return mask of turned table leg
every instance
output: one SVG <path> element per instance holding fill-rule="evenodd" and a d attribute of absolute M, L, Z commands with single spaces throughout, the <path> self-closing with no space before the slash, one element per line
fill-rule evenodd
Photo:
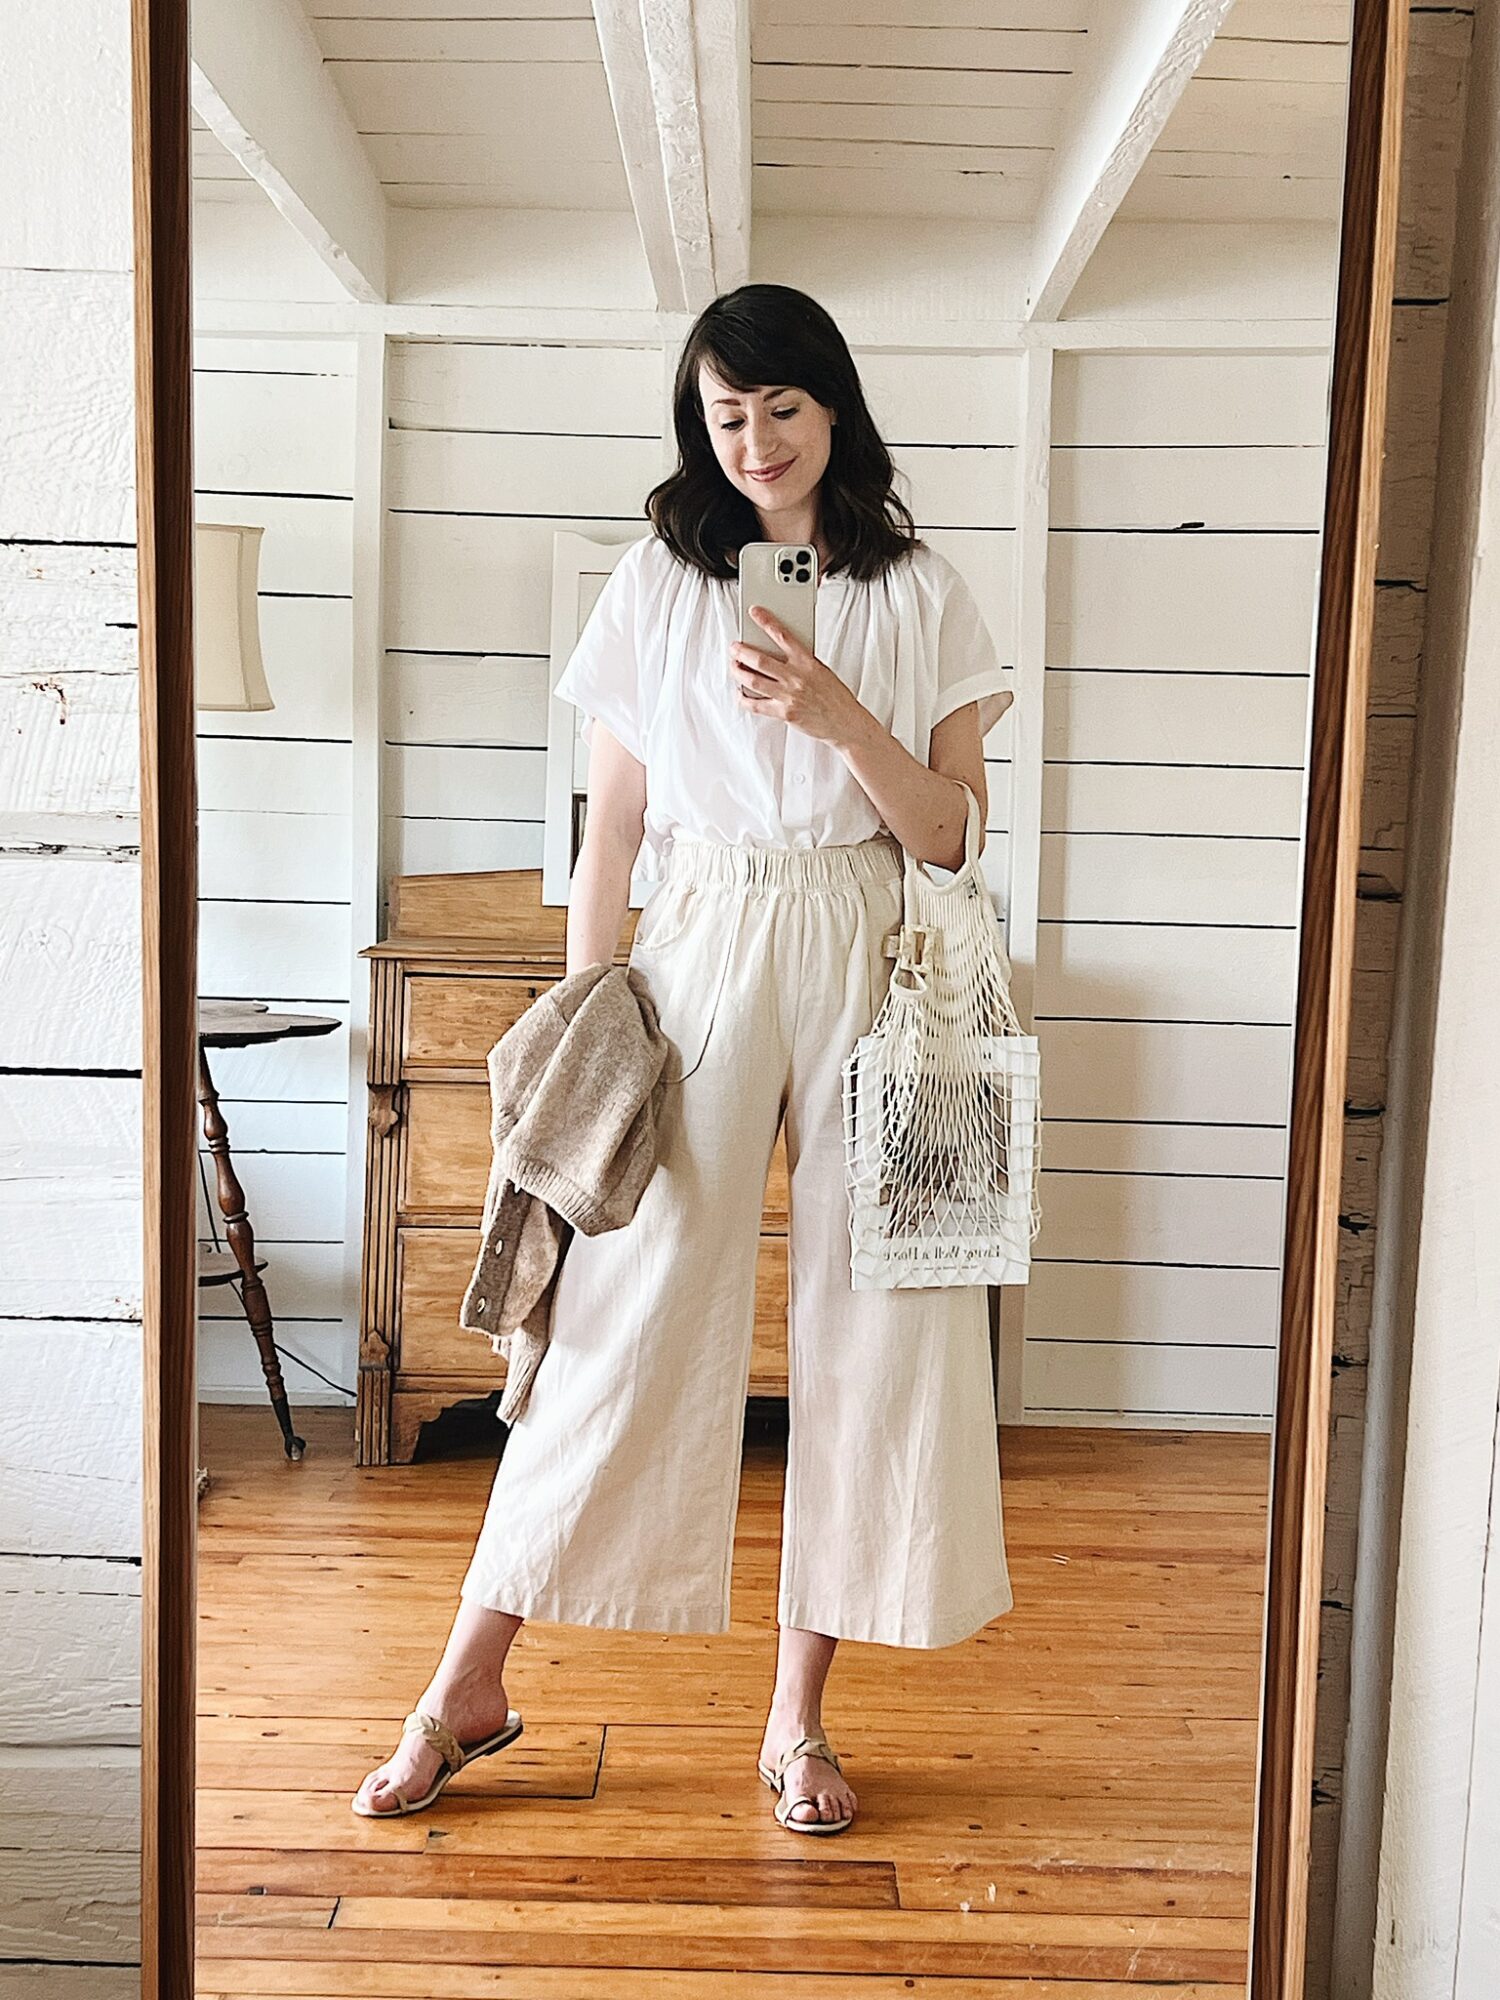
<path fill-rule="evenodd" d="M 273 1319 L 266 1290 L 256 1267 L 253 1230 L 247 1215 L 244 1194 L 233 1167 L 227 1124 L 221 1112 L 206 1053 L 200 1043 L 198 1058 L 198 1096 L 203 1115 L 204 1136 L 215 1163 L 217 1199 L 224 1219 L 225 1234 L 241 1272 L 243 1308 L 258 1349 L 271 1404 L 281 1428 L 286 1456 L 300 1461 L 305 1449 L 305 1441 L 295 1434 L 275 1340 Z"/>

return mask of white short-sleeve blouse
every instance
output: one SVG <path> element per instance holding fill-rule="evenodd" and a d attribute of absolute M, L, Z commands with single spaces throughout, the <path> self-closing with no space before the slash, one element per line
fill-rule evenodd
<path fill-rule="evenodd" d="M 860 841 L 888 828 L 836 749 L 774 716 L 759 715 L 740 697 L 729 650 L 736 636 L 737 582 L 713 578 L 678 560 L 653 531 L 617 558 L 553 691 L 584 711 L 585 742 L 596 716 L 646 768 L 645 845 L 659 864 L 676 833 L 762 846 L 813 846 Z M 817 591 L 816 652 L 911 754 L 926 764 L 933 727 L 958 707 L 977 700 L 982 736 L 997 720 L 1010 679 L 968 584 L 946 556 L 923 544 L 868 581 L 838 575 L 821 579 Z"/>

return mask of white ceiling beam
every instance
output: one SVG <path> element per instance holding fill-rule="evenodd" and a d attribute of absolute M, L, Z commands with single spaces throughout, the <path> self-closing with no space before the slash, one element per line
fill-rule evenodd
<path fill-rule="evenodd" d="M 1100 0 L 1096 26 L 1089 28 L 1085 63 L 1075 77 L 1071 96 L 1072 122 L 1061 136 L 1032 232 L 1032 254 L 1022 318 L 1051 321 L 1060 317 L 1091 255 L 1234 3 L 1228 0 Z"/>
<path fill-rule="evenodd" d="M 749 0 L 595 0 L 596 25 L 635 215 L 660 309 L 697 313 L 717 295 L 746 281 L 749 269 L 751 196 Z"/>
<path fill-rule="evenodd" d="M 380 183 L 330 76 L 299 0 L 192 0 L 192 103 L 198 115 L 355 299 L 377 304 L 386 298 L 386 206 Z"/>

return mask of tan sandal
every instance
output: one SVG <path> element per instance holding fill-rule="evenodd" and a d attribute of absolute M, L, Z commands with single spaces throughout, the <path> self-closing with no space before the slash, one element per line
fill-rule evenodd
<path fill-rule="evenodd" d="M 800 1794 L 788 1800 L 785 1794 L 785 1771 L 801 1756 L 814 1756 L 829 1762 L 842 1776 L 842 1768 L 838 1757 L 824 1736 L 802 1736 L 781 1754 L 774 1769 L 758 1761 L 757 1768 L 761 1779 L 778 1794 L 778 1802 L 772 1812 L 780 1825 L 793 1832 L 826 1835 L 840 1833 L 853 1824 L 853 1813 L 837 1820 L 791 1818 L 792 1808 L 801 1803 L 817 1803 Z"/>
<path fill-rule="evenodd" d="M 488 1738 L 469 1746 L 462 1745 L 444 1723 L 421 1709 L 412 1711 L 405 1719 L 401 1736 L 419 1732 L 436 1748 L 444 1762 L 432 1786 L 423 1797 L 411 1801 L 395 1786 L 387 1788 L 398 1803 L 393 1807 L 378 1809 L 359 1803 L 358 1794 L 350 1801 L 352 1809 L 357 1815 L 376 1819 L 404 1816 L 424 1809 L 435 1801 L 448 1782 L 466 1763 L 504 1748 L 522 1733 L 523 1725 L 520 1713 L 510 1708 L 504 1726 Z"/>

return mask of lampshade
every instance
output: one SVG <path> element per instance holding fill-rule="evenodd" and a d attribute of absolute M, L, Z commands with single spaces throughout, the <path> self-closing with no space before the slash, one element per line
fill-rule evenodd
<path fill-rule="evenodd" d="M 198 524 L 195 531 L 195 705 L 202 711 L 263 711 L 275 707 L 265 676 L 260 644 L 257 591 L 262 526 Z"/>

